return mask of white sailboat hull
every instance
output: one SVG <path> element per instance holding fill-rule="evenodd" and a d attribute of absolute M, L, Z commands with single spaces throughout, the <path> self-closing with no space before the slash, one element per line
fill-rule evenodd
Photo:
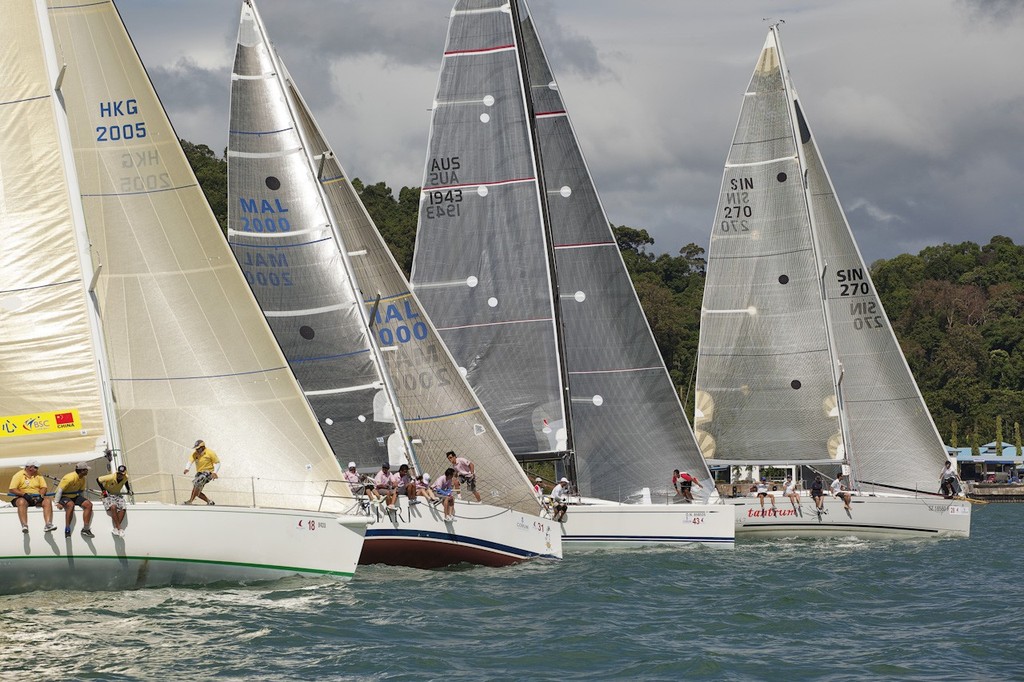
<path fill-rule="evenodd" d="M 455 520 L 445 522 L 440 507 L 421 502 L 410 509 L 406 497 L 399 497 L 397 510 L 391 513 L 383 507 L 370 506 L 370 520 L 359 564 L 377 563 L 422 568 L 437 568 L 462 563 L 492 566 L 505 566 L 536 558 L 560 559 L 562 555 L 561 534 L 557 524 L 550 520 L 493 505 L 458 502 L 455 508 Z"/>
<path fill-rule="evenodd" d="M 562 526 L 562 541 L 567 549 L 628 548 L 648 546 L 701 544 L 707 546 L 732 548 L 734 544 L 735 524 L 729 509 L 721 505 L 711 504 L 685 504 L 659 505 L 627 504 L 598 500 L 587 500 L 577 503 L 571 503 Z"/>
<path fill-rule="evenodd" d="M 841 537 L 854 536 L 864 539 L 921 537 L 969 537 L 972 507 L 969 502 L 935 497 L 922 497 L 894 495 L 857 495 L 852 498 L 850 512 L 846 511 L 840 499 L 825 497 L 824 507 L 827 513 L 817 515 L 813 501 L 808 495 L 801 498 L 802 506 L 795 510 L 789 500 L 779 496 L 775 498 L 777 513 L 771 513 L 771 506 L 767 501 L 763 512 L 757 497 L 725 498 L 724 503 L 732 505 L 735 512 L 736 534 L 740 539 L 780 537 Z"/>
<path fill-rule="evenodd" d="M 176 506 L 159 503 L 145 503 L 129 506 L 123 538 L 111 534 L 112 524 L 99 503 L 94 503 L 93 538 L 82 537 L 82 511 L 77 509 L 71 537 L 65 538 L 63 512 L 54 512 L 55 531 L 45 534 L 41 509 L 29 509 L 29 534 L 22 533 L 16 510 L 8 505 L 0 510 L 0 595 L 42 589 L 125 589 L 166 585 L 196 585 L 222 581 L 239 582 L 274 579 L 294 575 L 328 576 L 345 580 L 352 578 L 362 546 L 367 521 L 365 517 L 294 510 L 244 508 L 225 506 Z"/>

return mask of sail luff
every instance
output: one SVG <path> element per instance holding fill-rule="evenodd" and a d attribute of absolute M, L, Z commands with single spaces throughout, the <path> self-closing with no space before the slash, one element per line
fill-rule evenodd
<path fill-rule="evenodd" d="M 63 163 L 69 194 L 69 203 L 74 225 L 84 293 L 87 299 L 88 316 L 100 387 L 100 397 L 108 441 L 107 448 L 111 452 L 113 465 L 123 464 L 123 455 L 116 411 L 114 406 L 110 372 L 106 356 L 106 347 L 98 307 L 98 300 L 92 288 L 99 273 L 93 265 L 77 173 L 73 163 Z M 66 64 L 58 69 L 56 48 L 47 15 L 46 0 L 35 0 L 40 26 L 45 59 L 55 94 L 59 92 L 59 87 Z M 63 159 L 74 158 L 69 125 L 66 112 L 55 96 L 53 101 Z"/>
<path fill-rule="evenodd" d="M 537 195 L 545 246 L 545 259 L 548 270 L 548 279 L 558 372 L 559 391 L 561 396 L 565 416 L 564 425 L 565 434 L 564 447 L 569 458 L 571 472 L 575 479 L 577 465 L 573 434 L 573 427 L 571 391 L 565 353 L 565 338 L 557 262 L 554 247 L 550 210 L 546 188 L 542 148 L 536 123 L 537 119 L 529 72 L 529 66 L 523 34 L 523 21 L 520 14 L 520 0 L 509 0 L 513 32 L 516 48 L 518 73 L 526 115 L 526 119 L 531 141 L 531 151 L 536 180 Z"/>
<path fill-rule="evenodd" d="M 797 94 L 792 82 L 782 46 L 779 31 L 779 24 L 773 24 L 768 30 L 778 55 L 783 85 L 787 94 L 787 107 L 800 169 L 814 262 L 820 275 L 818 279 L 825 337 L 829 350 L 831 375 L 838 413 L 840 445 L 841 450 L 837 452 L 837 459 L 849 463 L 850 454 L 848 428 L 841 389 L 840 367 L 833 338 L 833 329 L 829 307 L 827 303 L 824 279 L 827 275 L 828 264 L 822 254 L 816 216 L 811 198 L 807 174 L 807 162 L 803 142 L 813 142 L 810 130 L 800 112 Z M 803 140 L 805 133 L 809 139 Z"/>

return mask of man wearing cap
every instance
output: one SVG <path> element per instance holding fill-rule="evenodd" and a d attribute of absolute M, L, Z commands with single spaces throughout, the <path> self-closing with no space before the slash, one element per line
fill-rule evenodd
<path fill-rule="evenodd" d="M 364 494 L 371 503 L 378 504 L 380 500 L 380 495 L 376 492 L 374 484 L 358 473 L 356 463 L 353 461 L 348 463 L 347 469 L 344 473 L 344 478 L 348 483 L 353 494 L 358 496 Z"/>
<path fill-rule="evenodd" d="M 551 519 L 555 522 L 559 522 L 563 521 L 567 511 L 570 482 L 563 476 L 552 490 L 550 495 L 554 509 L 554 513 Z"/>
<path fill-rule="evenodd" d="M 756 490 L 757 498 L 759 499 L 762 516 L 765 514 L 765 501 L 766 497 L 770 501 L 772 514 L 777 514 L 774 495 L 769 492 L 768 482 L 766 477 L 762 477 L 756 486 Z"/>
<path fill-rule="evenodd" d="M 536 496 L 541 499 L 543 495 L 542 482 L 542 477 L 535 477 L 534 482 L 533 489 Z"/>
<path fill-rule="evenodd" d="M 216 504 L 202 492 L 205 485 L 218 477 L 218 473 L 220 466 L 220 461 L 215 452 L 206 448 L 204 441 L 200 438 L 195 443 L 183 473 L 187 475 L 194 461 L 196 472 L 193 482 L 193 490 L 190 498 L 183 504 L 191 504 L 197 496 L 208 505 Z"/>
<path fill-rule="evenodd" d="M 61 479 L 54 495 L 58 508 L 65 510 L 65 537 L 69 538 L 71 534 L 71 526 L 74 516 L 75 505 L 83 508 L 83 527 L 81 531 L 82 535 L 89 538 L 95 537 L 91 529 L 91 522 L 93 514 L 92 502 L 86 498 L 85 493 L 89 464 L 85 462 L 80 462 L 75 465 L 75 471 L 67 474 Z"/>
<path fill-rule="evenodd" d="M 405 494 L 409 500 L 409 505 L 413 505 L 417 504 L 416 495 L 416 484 L 411 472 L 409 465 L 402 463 L 399 468 L 398 477 L 396 480 L 397 494 Z"/>
<path fill-rule="evenodd" d="M 374 476 L 373 483 L 379 499 L 381 495 L 386 496 L 386 503 L 389 510 L 394 510 L 394 506 L 397 496 L 394 478 L 390 471 L 390 465 L 387 461 L 381 465 L 381 470 Z"/>
<path fill-rule="evenodd" d="M 9 494 L 14 497 L 12 504 L 18 509 L 18 516 L 21 523 L 23 533 L 28 533 L 27 516 L 27 508 L 41 506 L 45 523 L 44 532 L 51 532 L 57 528 L 52 523 L 52 506 L 50 501 L 46 496 L 47 487 L 45 480 L 39 473 L 39 463 L 35 460 L 29 460 L 23 469 L 15 473 L 11 480 L 9 488 Z"/>
<path fill-rule="evenodd" d="M 112 535 L 124 537 L 123 523 L 126 515 L 126 504 L 122 491 L 126 489 L 129 494 L 133 494 L 126 471 L 126 466 L 120 464 L 114 473 L 99 477 L 97 480 L 103 499 L 104 508 L 113 521 Z"/>

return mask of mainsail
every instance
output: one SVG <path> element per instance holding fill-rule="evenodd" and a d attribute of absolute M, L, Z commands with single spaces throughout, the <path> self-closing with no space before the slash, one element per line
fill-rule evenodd
<path fill-rule="evenodd" d="M 710 247 L 701 324 L 697 377 L 696 424 L 704 453 L 709 459 L 736 462 L 849 463 L 864 489 L 868 482 L 914 487 L 940 468 L 945 458 L 943 446 L 896 340 L 825 169 L 786 69 L 776 26 L 772 26 L 747 89 L 725 171 Z"/>
<path fill-rule="evenodd" d="M 229 152 L 230 244 L 337 455 L 364 467 L 407 460 L 420 471 L 439 473 L 449 465 L 444 453 L 452 449 L 476 462 L 480 492 L 488 502 L 536 514 L 540 508 L 526 478 L 455 365 L 356 194 L 267 36 L 254 5 L 243 5 L 233 78 Z"/>
<path fill-rule="evenodd" d="M 191 440 L 204 437 L 224 462 L 218 500 L 228 504 L 316 509 L 321 505 L 340 509 L 349 493 L 335 459 L 230 252 L 113 3 L 52 0 L 47 3 L 58 56 L 65 64 L 58 86 L 67 121 L 89 244 L 87 257 L 97 273 L 88 284 L 102 322 L 122 458 L 130 468 L 138 491 L 152 491 L 143 500 L 175 501 L 174 475 L 180 475 Z"/>
<path fill-rule="evenodd" d="M 634 290 L 525 3 L 489 2 L 455 3 L 434 108 L 425 173 L 413 273 L 416 290 L 438 323 L 443 337 L 518 457 L 573 450 L 578 488 L 587 495 L 622 501 L 646 486 L 669 496 L 668 475 L 673 468 L 689 469 L 709 489 L 711 480 Z"/>

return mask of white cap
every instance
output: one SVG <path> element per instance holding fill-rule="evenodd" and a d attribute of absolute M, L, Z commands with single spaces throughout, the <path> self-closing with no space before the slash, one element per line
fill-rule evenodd
<path fill-rule="evenodd" d="M 348 464 L 348 468 L 356 468 L 356 463 L 354 462 L 349 462 Z"/>
<path fill-rule="evenodd" d="M 424 472 L 423 477 L 424 482 L 428 482 L 432 479 L 431 478 L 429 473 L 425 473 Z"/>
<path fill-rule="evenodd" d="M 39 461 L 35 459 L 31 459 L 26 462 L 25 467 L 31 467 L 33 466 L 37 468 L 39 467 Z"/>
<path fill-rule="evenodd" d="M 560 482 L 567 483 L 569 483 L 569 481 L 567 478 L 563 477 L 560 480 Z"/>

